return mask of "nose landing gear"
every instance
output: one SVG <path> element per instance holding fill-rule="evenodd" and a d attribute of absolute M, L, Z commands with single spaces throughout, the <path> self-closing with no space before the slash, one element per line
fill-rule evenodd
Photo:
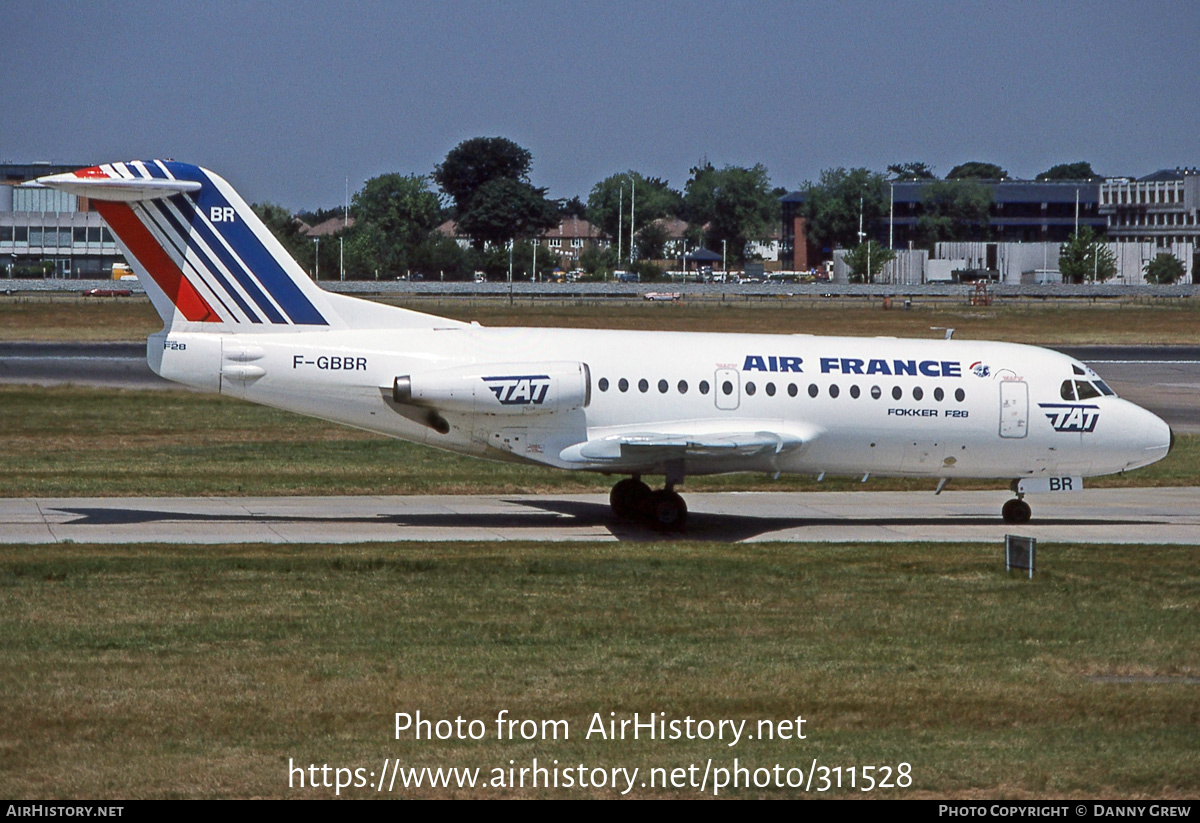
<path fill-rule="evenodd" d="M 666 531 L 682 531 L 686 525 L 687 507 L 682 497 L 673 490 L 673 483 L 669 483 L 662 490 L 651 490 L 640 478 L 640 474 L 615 483 L 610 493 L 610 503 L 613 513 L 618 519 L 647 521 L 656 528 Z"/>

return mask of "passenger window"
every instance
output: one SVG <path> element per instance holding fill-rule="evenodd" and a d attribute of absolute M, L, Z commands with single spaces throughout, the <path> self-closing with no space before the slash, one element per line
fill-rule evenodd
<path fill-rule="evenodd" d="M 900 387 L 896 386 L 897 387 L 893 387 L 892 394 L 893 399 L 899 401 L 902 397 L 903 392 Z"/>
<path fill-rule="evenodd" d="M 640 392 L 644 393 L 648 391 L 649 385 L 647 380 L 643 378 L 639 380 L 638 387 Z"/>
<path fill-rule="evenodd" d="M 955 392 L 955 399 L 959 402 L 963 402 L 965 398 L 965 393 L 962 388 L 958 388 Z"/>
<path fill-rule="evenodd" d="M 1061 385 L 1060 390 L 1060 395 L 1062 400 L 1072 401 L 1076 400 L 1073 381 L 1069 380 L 1065 380 Z"/>
<path fill-rule="evenodd" d="M 756 386 L 754 382 L 750 381 L 745 384 L 746 395 L 753 396 L 756 392 Z M 730 394 L 731 389 L 725 391 L 726 394 Z M 726 385 L 730 385 L 727 382 Z"/>
<path fill-rule="evenodd" d="M 609 381 L 605 378 L 601 378 L 598 382 L 598 387 L 601 392 L 606 392 L 609 387 Z"/>
<path fill-rule="evenodd" d="M 699 385 L 699 390 L 702 395 L 708 395 L 710 388 L 710 384 L 706 381 L 701 381 Z"/>
<path fill-rule="evenodd" d="M 684 380 L 680 380 L 677 387 L 680 394 L 686 394 L 688 390 L 688 383 Z"/>
<path fill-rule="evenodd" d="M 837 398 L 840 392 L 839 387 L 835 384 L 831 384 L 829 387 L 829 394 L 831 398 Z"/>
<path fill-rule="evenodd" d="M 913 396 L 914 400 L 919 401 L 923 399 L 923 390 L 919 387 L 914 387 L 913 392 Z"/>
<path fill-rule="evenodd" d="M 724 381 L 722 385 L 722 391 L 726 396 L 731 395 L 733 390 L 733 384 L 729 381 Z"/>
<path fill-rule="evenodd" d="M 811 398 L 816 398 L 819 392 L 819 390 L 816 384 L 811 384 L 808 388 L 808 393 Z"/>
<path fill-rule="evenodd" d="M 873 386 L 870 391 L 872 398 L 876 400 L 880 399 L 882 395 L 882 389 L 878 386 Z"/>
<path fill-rule="evenodd" d="M 788 387 L 788 393 L 790 397 L 796 397 L 798 393 L 798 388 L 795 383 L 791 383 Z"/>
<path fill-rule="evenodd" d="M 618 387 L 620 392 L 624 393 L 628 390 L 629 386 L 628 380 L 624 378 L 621 378 L 618 383 Z"/>
<path fill-rule="evenodd" d="M 774 382 L 769 382 L 766 386 L 766 392 L 768 396 L 774 396 L 776 392 L 776 388 Z"/>
<path fill-rule="evenodd" d="M 944 391 L 941 387 L 937 387 L 934 391 L 934 399 L 940 403 L 944 398 Z"/>
<path fill-rule="evenodd" d="M 658 383 L 658 389 L 660 392 L 665 394 L 668 390 L 669 386 L 668 382 L 664 379 L 660 379 Z"/>
<path fill-rule="evenodd" d="M 860 394 L 860 388 L 855 384 L 850 387 L 850 393 L 851 397 L 855 399 L 859 398 Z"/>
<path fill-rule="evenodd" d="M 1079 401 L 1101 396 L 1100 392 L 1090 383 L 1083 381 L 1075 381 L 1075 386 Z"/>

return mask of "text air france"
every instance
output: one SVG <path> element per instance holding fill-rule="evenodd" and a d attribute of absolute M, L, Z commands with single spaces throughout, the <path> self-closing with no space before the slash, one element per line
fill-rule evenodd
<path fill-rule="evenodd" d="M 962 363 L 955 361 L 890 359 L 874 358 L 820 357 L 820 370 L 822 374 L 902 376 L 920 376 L 938 378 L 957 378 L 962 376 Z M 796 356 L 770 355 L 746 355 L 741 371 L 747 372 L 756 371 L 776 373 L 803 373 L 803 358 Z"/>

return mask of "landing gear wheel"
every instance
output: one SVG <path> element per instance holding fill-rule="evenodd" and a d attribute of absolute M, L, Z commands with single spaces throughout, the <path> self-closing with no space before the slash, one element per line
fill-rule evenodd
<path fill-rule="evenodd" d="M 650 488 L 640 480 L 635 478 L 627 478 L 616 483 L 610 493 L 610 504 L 614 515 L 621 519 L 627 519 L 639 516 L 644 510 L 652 494 Z"/>
<path fill-rule="evenodd" d="M 1031 515 L 1031 510 L 1029 505 L 1022 499 L 1013 499 L 1006 502 L 1002 509 L 1002 517 L 1005 522 L 1017 524 L 1029 522 Z"/>
<path fill-rule="evenodd" d="M 650 502 L 650 513 L 653 524 L 658 528 L 668 531 L 682 531 L 685 527 L 687 515 L 687 507 L 685 502 L 679 494 L 665 490 L 653 492 Z"/>

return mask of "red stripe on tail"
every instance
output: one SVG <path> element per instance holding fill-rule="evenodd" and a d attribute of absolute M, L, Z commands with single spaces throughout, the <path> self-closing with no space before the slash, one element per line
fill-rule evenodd
<path fill-rule="evenodd" d="M 92 204 L 101 215 L 113 232 L 117 235 L 187 320 L 195 322 L 221 322 L 220 318 L 186 278 L 128 204 L 108 201 L 93 200 Z"/>

